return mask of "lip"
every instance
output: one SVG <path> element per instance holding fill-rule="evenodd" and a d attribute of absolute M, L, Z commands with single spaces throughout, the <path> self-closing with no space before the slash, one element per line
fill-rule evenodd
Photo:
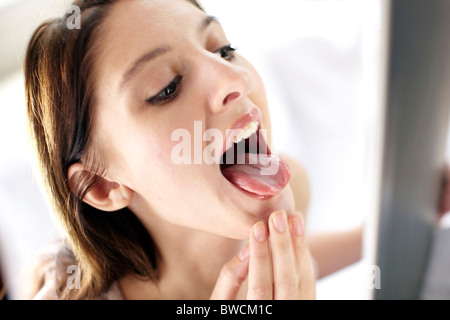
<path fill-rule="evenodd" d="M 254 107 L 251 110 L 235 121 L 231 128 L 227 129 L 226 134 L 226 138 L 224 142 L 223 150 L 222 155 L 233 145 L 233 139 L 239 132 L 241 130 L 250 123 L 256 120 L 259 124 L 259 127 L 261 127 L 262 120 L 262 116 L 260 110 Z"/>
<path fill-rule="evenodd" d="M 234 187 L 248 196 L 254 199 L 259 200 L 267 200 L 272 198 L 276 195 L 266 195 L 264 196 L 258 195 L 254 193 L 249 192 L 245 190 L 238 188 L 236 186 Z"/>
<path fill-rule="evenodd" d="M 223 143 L 222 160 L 226 152 L 231 148 L 233 148 L 234 138 L 239 134 L 242 129 L 252 122 L 257 121 L 258 123 L 258 127 L 256 135 L 257 137 L 257 154 L 263 154 L 270 155 L 272 154 L 267 143 L 265 133 L 268 134 L 263 127 L 262 129 L 262 112 L 256 107 L 249 107 L 241 117 L 237 119 L 229 129 L 226 129 L 226 135 L 225 140 Z M 231 163 L 221 162 L 220 167 L 219 166 L 224 183 L 226 181 L 227 188 L 232 187 L 231 192 L 238 192 L 239 195 L 245 195 L 245 199 L 250 199 L 258 201 L 266 201 L 278 197 L 280 194 L 261 195 L 245 190 L 234 184 L 223 175 L 222 169 L 229 165 L 234 165 Z M 248 153 L 254 153 L 255 150 L 250 149 Z M 248 147 L 246 140 L 246 148 Z M 248 138 L 254 137 L 252 136 Z"/>

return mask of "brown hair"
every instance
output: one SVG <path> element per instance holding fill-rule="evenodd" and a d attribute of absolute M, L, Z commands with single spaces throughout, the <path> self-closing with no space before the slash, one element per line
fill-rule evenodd
<path fill-rule="evenodd" d="M 38 27 L 30 41 L 25 60 L 25 84 L 27 104 L 27 118 L 30 134 L 37 156 L 39 166 L 54 213 L 67 234 L 67 242 L 74 255 L 82 277 L 80 290 L 68 290 L 65 281 L 60 281 L 56 292 L 59 298 L 91 299 L 106 291 L 112 282 L 131 272 L 150 280 L 158 280 L 158 252 L 148 232 L 134 214 L 127 208 L 107 214 L 86 204 L 82 199 L 94 184 L 101 182 L 102 170 L 101 155 L 98 147 L 91 142 L 91 118 L 94 101 L 94 83 L 93 66 L 95 53 L 99 41 L 98 32 L 112 5 L 119 0 L 78 0 L 73 3 L 81 9 L 81 29 L 69 29 L 66 24 L 71 14 L 47 22 Z M 90 169 L 76 179 L 76 195 L 71 192 L 67 179 L 67 171 L 69 166 L 79 161 Z M 195 5 L 201 9 L 195 0 L 187 0 Z"/>

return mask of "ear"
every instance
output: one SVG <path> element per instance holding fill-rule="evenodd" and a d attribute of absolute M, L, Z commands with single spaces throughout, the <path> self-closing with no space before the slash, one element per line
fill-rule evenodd
<path fill-rule="evenodd" d="M 109 181 L 107 178 L 99 177 L 99 181 L 88 191 L 83 199 L 84 202 L 102 211 L 111 212 L 125 208 L 130 204 L 134 193 L 134 191 L 125 186 L 113 181 Z M 75 163 L 69 167 L 67 174 L 70 188 L 73 193 L 77 195 L 76 182 L 80 175 L 86 174 L 86 168 L 80 163 Z"/>

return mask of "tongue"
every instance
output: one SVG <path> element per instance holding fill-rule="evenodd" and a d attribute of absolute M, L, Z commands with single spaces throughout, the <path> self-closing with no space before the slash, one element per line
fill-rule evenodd
<path fill-rule="evenodd" d="M 233 165 L 225 167 L 222 171 L 223 174 L 231 183 L 245 191 L 255 194 L 260 198 L 266 198 L 277 194 L 288 184 L 290 177 L 290 170 L 286 162 L 279 157 L 274 155 L 260 154 L 250 154 L 246 153 L 245 158 Z"/>

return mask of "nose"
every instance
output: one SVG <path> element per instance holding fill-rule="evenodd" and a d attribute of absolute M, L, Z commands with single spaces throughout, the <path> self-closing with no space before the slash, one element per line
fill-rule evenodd
<path fill-rule="evenodd" d="M 207 110 L 212 113 L 219 113 L 240 101 L 247 96 L 248 96 L 252 89 L 252 82 L 251 71 L 244 66 L 240 65 L 235 61 L 227 61 L 215 55 L 214 57 L 210 57 L 207 64 L 203 66 L 206 73 L 206 102 Z"/>

